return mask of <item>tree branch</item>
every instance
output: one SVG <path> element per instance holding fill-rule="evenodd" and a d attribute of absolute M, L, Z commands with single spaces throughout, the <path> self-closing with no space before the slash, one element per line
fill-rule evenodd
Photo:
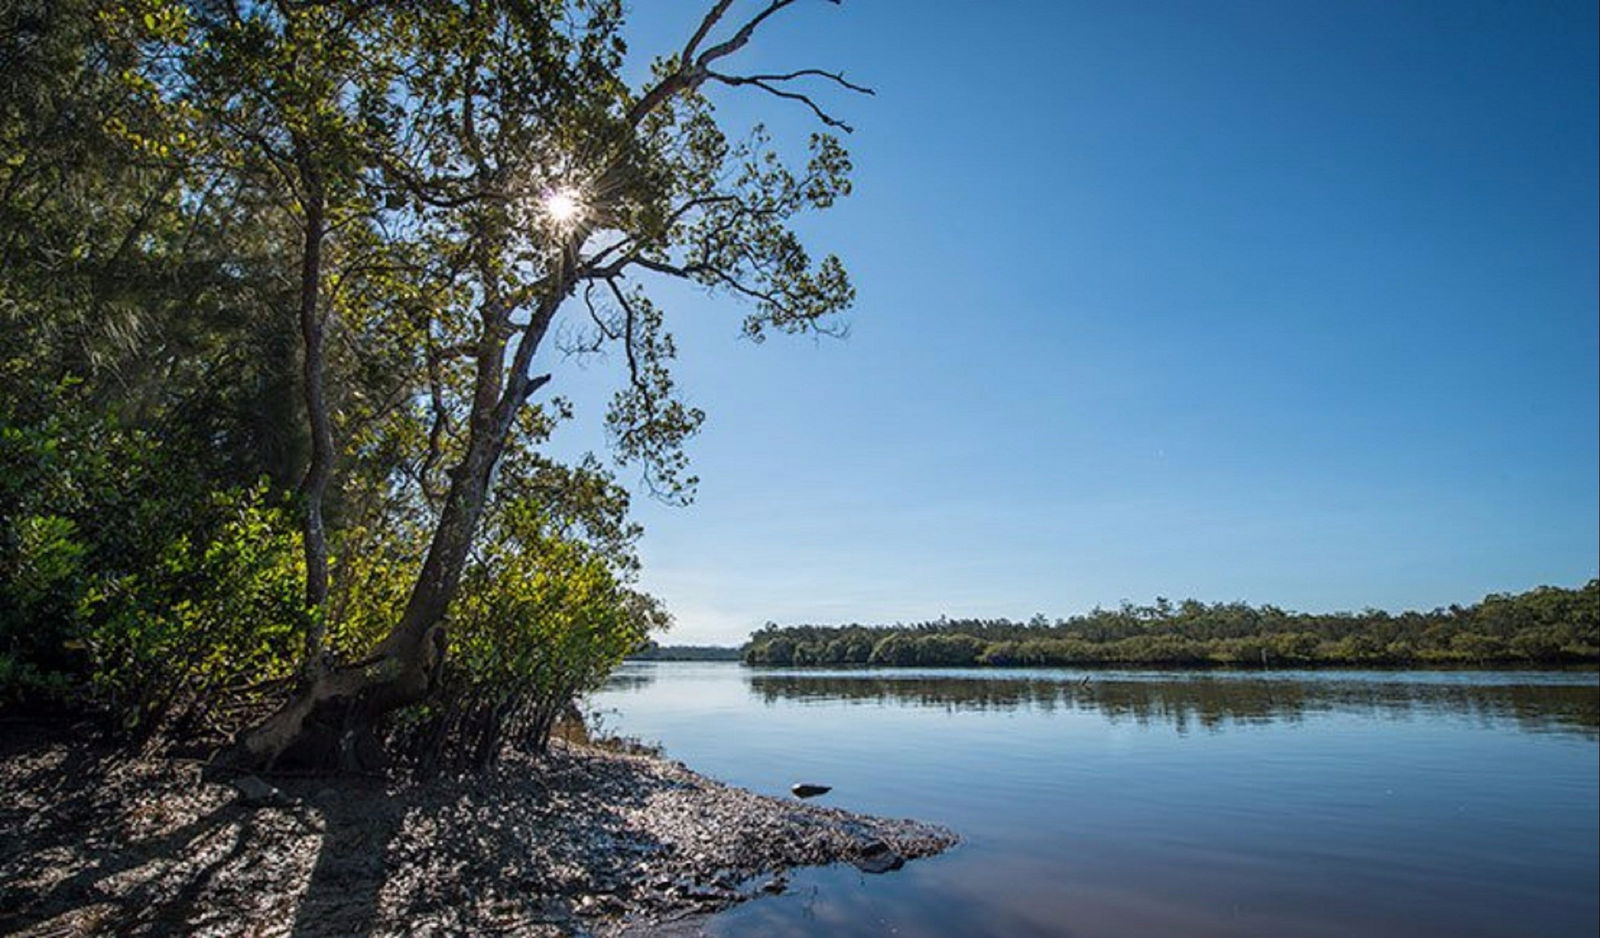
<path fill-rule="evenodd" d="M 806 94 L 786 90 L 755 76 L 730 76 L 708 71 L 705 77 L 730 86 L 752 85 L 778 97 L 803 103 L 826 125 L 840 129 L 848 133 L 853 133 L 853 127 L 828 113 Z"/>
<path fill-rule="evenodd" d="M 703 72 L 715 61 L 741 49 L 749 41 L 758 25 L 780 10 L 792 4 L 795 0 L 771 0 L 767 6 L 743 25 L 730 39 L 706 50 L 694 63 L 696 71 Z M 829 0 L 837 5 L 840 0 Z"/>
<path fill-rule="evenodd" d="M 614 278 L 608 278 L 605 282 L 624 311 L 624 346 L 630 374 L 630 383 L 642 393 L 645 389 L 640 379 L 634 344 L 634 335 L 635 313 L 634 309 L 618 286 Z"/>
<path fill-rule="evenodd" d="M 731 5 L 734 0 L 719 0 L 707 14 L 684 48 L 679 57 L 680 64 L 692 61 L 699 45 L 705 38 Z"/>
<path fill-rule="evenodd" d="M 718 0 L 691 37 L 679 59 L 678 67 L 646 92 L 627 112 L 628 124 L 636 125 L 672 96 L 683 91 L 692 90 L 711 77 L 710 65 L 744 48 L 762 22 L 793 3 L 797 0 L 769 0 L 766 6 L 748 20 L 728 39 L 708 48 L 696 57 L 694 53 L 731 6 L 731 0 Z M 827 0 L 837 5 L 841 0 Z M 831 126 L 843 126 L 831 121 Z"/>
<path fill-rule="evenodd" d="M 875 96 L 875 90 L 869 87 L 856 84 L 849 81 L 843 77 L 842 73 L 825 71 L 820 69 L 802 69 L 796 71 L 780 74 L 759 74 L 744 77 L 752 80 L 767 81 L 788 81 L 803 77 L 820 77 L 828 79 L 849 90 L 868 95 Z"/>

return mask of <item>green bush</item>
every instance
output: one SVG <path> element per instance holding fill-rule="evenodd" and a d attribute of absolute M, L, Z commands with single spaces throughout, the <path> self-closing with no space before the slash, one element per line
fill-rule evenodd
<path fill-rule="evenodd" d="M 400 747 L 425 766 L 471 768 L 491 763 L 509 746 L 537 751 L 546 747 L 552 725 L 572 698 L 595 688 L 655 628 L 665 627 L 665 616 L 652 599 L 626 587 L 603 553 L 581 542 L 555 535 L 530 501 L 504 505 L 466 577 L 450 617 L 449 644 L 436 698 L 401 717 L 397 731 Z"/>
<path fill-rule="evenodd" d="M 218 494 L 213 501 L 219 524 L 207 540 L 181 536 L 166 546 L 147 569 L 97 582 L 80 602 L 81 643 L 90 658 L 92 691 L 126 729 L 150 734 L 168 723 L 181 723 L 193 731 L 217 718 L 214 708 L 226 699 L 236 705 L 292 675 L 302 644 L 307 615 L 303 600 L 304 567 L 297 534 L 282 510 L 265 504 L 266 490 Z"/>
<path fill-rule="evenodd" d="M 293 522 L 266 485 L 211 493 L 173 445 L 80 407 L 78 386 L 66 381 L 46 392 L 60 407 L 28 425 L 14 417 L 0 424 L 0 700 L 8 704 L 63 704 L 101 713 L 117 731 L 142 739 L 175 722 L 194 729 L 212 722 L 223 696 L 233 697 L 288 674 L 304 629 L 303 568 Z"/>

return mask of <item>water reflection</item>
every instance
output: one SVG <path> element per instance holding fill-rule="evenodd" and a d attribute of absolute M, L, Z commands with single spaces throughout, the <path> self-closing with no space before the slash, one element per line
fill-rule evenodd
<path fill-rule="evenodd" d="M 648 686 L 656 680 L 656 675 L 653 668 L 637 669 L 638 665 L 625 665 L 620 669 L 607 676 L 601 691 L 629 691 L 638 690 Z"/>
<path fill-rule="evenodd" d="M 756 791 L 782 793 L 797 779 L 832 784 L 831 804 L 870 813 L 923 818 L 952 826 L 967 839 L 959 849 L 889 877 L 864 877 L 851 867 L 797 873 L 788 892 L 721 914 L 707 928 L 719 937 L 960 938 L 986 934 L 1048 938 L 1154 938 L 1204 934 L 1218 938 L 1587 935 L 1600 934 L 1595 744 L 1600 741 L 1600 676 L 1591 671 L 1177 671 L 1030 669 L 754 669 L 719 662 L 627 664 L 594 704 L 611 708 L 620 732 L 654 741 L 696 769 Z"/>
<path fill-rule="evenodd" d="M 765 703 L 780 701 L 911 705 L 957 711 L 1063 710 L 1098 713 L 1113 721 L 1132 720 L 1142 725 L 1169 723 L 1182 733 L 1196 727 L 1218 732 L 1232 725 L 1301 721 L 1307 714 L 1337 712 L 1404 720 L 1420 714 L 1466 717 L 1489 723 L 1512 723 L 1527 731 L 1573 733 L 1589 739 L 1600 739 L 1600 688 L 1589 682 L 1546 683 L 1404 680 L 1393 674 L 1374 681 L 1371 676 L 1291 678 L 1205 674 L 1126 678 L 1005 675 L 901 675 L 878 672 L 810 674 L 750 672 L 747 678 L 751 692 Z"/>

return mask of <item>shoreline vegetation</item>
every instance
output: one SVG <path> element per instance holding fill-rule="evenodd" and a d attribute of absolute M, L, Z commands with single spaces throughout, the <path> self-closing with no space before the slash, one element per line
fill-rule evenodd
<path fill-rule="evenodd" d="M 692 645 L 661 645 L 652 640 L 646 646 L 628 655 L 625 660 L 647 661 L 742 661 L 743 648 L 738 646 Z"/>
<path fill-rule="evenodd" d="M 754 633 L 741 652 L 747 665 L 802 666 L 864 665 L 885 667 L 1134 666 L 1237 667 L 1593 665 L 1600 662 L 1600 578 L 1573 590 L 1545 585 L 1520 594 L 1492 594 L 1469 606 L 1454 605 L 1426 612 L 1296 613 L 1270 606 L 1158 599 L 1148 607 L 1125 603 L 1115 610 L 1100 609 L 1052 622 L 1040 614 L 1024 624 L 1004 619 L 948 619 L 897 626 L 782 626 L 772 623 Z"/>
<path fill-rule="evenodd" d="M 932 707 L 949 712 L 1073 711 L 1094 714 L 1110 722 L 1169 726 L 1180 734 L 1192 729 L 1304 721 L 1334 711 L 1410 721 L 1441 712 L 1470 716 L 1480 724 L 1514 725 L 1532 732 L 1556 732 L 1590 740 L 1600 739 L 1600 697 L 1593 682 L 1475 681 L 1475 674 L 1502 676 L 1509 672 L 1472 669 L 1459 681 L 1376 680 L 1365 670 L 1348 680 L 1335 672 L 1326 680 L 1306 680 L 1303 674 L 1252 671 L 1247 679 L 1235 672 L 1213 676 L 1202 669 L 1185 669 L 1174 678 L 1171 669 L 1161 669 L 1160 675 L 1098 677 L 1026 672 L 935 673 L 883 670 L 867 673 L 845 669 L 756 672 L 747 676 L 751 694 L 769 706 L 785 702 L 820 703 L 846 702 L 882 706 Z"/>
<path fill-rule="evenodd" d="M 386 772 L 401 765 L 425 777 L 491 767 L 507 751 L 540 752 L 559 713 L 671 620 L 668 609 L 639 587 L 637 493 L 687 505 L 696 490 L 684 445 L 705 419 L 674 384 L 676 306 L 659 290 L 670 281 L 693 283 L 741 303 L 735 321 L 742 336 L 842 335 L 855 291 L 841 259 L 808 246 L 799 219 L 850 194 L 852 166 L 835 106 L 871 91 L 796 55 L 784 75 L 754 73 L 746 44 L 795 12 L 791 0 L 746 7 L 705 0 L 677 34 L 638 42 L 623 2 L 190 3 L 183 0 L 25 0 L 0 7 L 0 220 L 0 712 L 79 716 L 133 750 L 204 756 L 220 771 Z M 810 114 L 816 132 L 797 139 L 714 109 L 723 92 Z M 608 404 L 589 410 L 567 397 L 577 359 L 610 353 L 618 366 Z M 557 458 L 548 444 L 563 424 L 578 419 L 606 428 L 607 452 Z"/>

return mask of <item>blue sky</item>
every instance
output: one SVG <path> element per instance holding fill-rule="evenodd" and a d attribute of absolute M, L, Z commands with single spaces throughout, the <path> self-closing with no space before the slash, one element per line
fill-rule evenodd
<path fill-rule="evenodd" d="M 1055 616 L 1158 595 L 1272 603 L 1293 609 L 1424 608 L 1547 583 L 1579 585 L 1600 566 L 1597 440 L 1597 21 L 1593 2 L 1019 2 L 816 0 L 781 13 L 741 59 L 748 70 L 830 67 L 878 90 L 870 99 L 822 93 L 855 127 L 856 195 L 804 225 L 811 246 L 843 256 L 860 291 L 848 340 L 740 340 L 738 303 L 677 287 L 661 291 L 681 348 L 680 384 L 710 416 L 690 450 L 702 482 L 696 505 L 677 510 L 639 499 L 645 587 L 665 598 L 679 622 L 666 642 L 735 642 L 764 622 L 891 622 L 950 616 Z M 561 378 L 581 410 L 559 447 L 599 446 L 598 413 L 618 363 L 594 362 Z M 634 0 L 634 50 L 679 46 L 704 3 Z M 808 130 L 803 110 L 738 89 L 715 97 L 731 127 L 764 118 L 782 134 Z"/>

